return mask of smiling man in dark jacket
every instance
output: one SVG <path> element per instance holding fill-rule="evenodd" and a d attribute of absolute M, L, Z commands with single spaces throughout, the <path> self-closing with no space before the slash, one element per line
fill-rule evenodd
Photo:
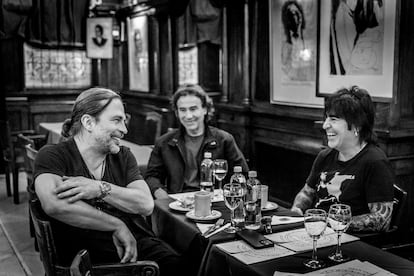
<path fill-rule="evenodd" d="M 199 168 L 205 152 L 212 152 L 212 159 L 224 159 L 228 161 L 229 172 L 236 165 L 242 166 L 245 173 L 248 169 L 246 161 L 242 153 L 238 147 L 232 135 L 225 131 L 208 125 L 208 118 L 212 116 L 213 105 L 212 101 L 202 88 L 197 85 L 187 85 L 179 88 L 173 96 L 171 102 L 172 108 L 180 122 L 180 128 L 167 133 L 157 140 L 150 158 L 145 178 L 155 198 L 164 198 L 168 197 L 168 193 L 177 193 L 181 192 L 199 190 Z"/>

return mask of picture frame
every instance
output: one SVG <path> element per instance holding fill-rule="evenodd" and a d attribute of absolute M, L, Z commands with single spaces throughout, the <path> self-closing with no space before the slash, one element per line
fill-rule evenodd
<path fill-rule="evenodd" d="M 321 1 L 320 36 L 320 60 L 318 68 L 318 84 L 317 95 L 324 96 L 331 94 L 342 88 L 348 88 L 355 84 L 367 90 L 373 98 L 392 98 L 394 69 L 395 26 L 397 5 L 396 0 L 382 1 L 382 6 L 375 0 L 371 9 L 364 11 L 362 7 L 355 7 L 356 0 L 349 4 L 344 1 L 338 1 L 338 5 L 332 5 L 332 1 Z M 370 19 L 362 17 L 363 25 L 359 26 L 349 17 L 350 11 L 360 13 L 354 9 L 361 9 L 360 14 L 368 14 Z M 357 33 L 356 29 L 363 30 Z"/>
<path fill-rule="evenodd" d="M 148 16 L 136 16 L 138 17 L 128 18 L 127 21 L 128 45 L 128 58 L 129 80 L 129 88 L 131 91 L 148 92 L 150 91 L 149 64 L 149 50 L 148 43 L 149 45 L 148 28 Z"/>
<path fill-rule="evenodd" d="M 271 103 L 276 104 L 289 105 L 318 108 L 323 106 L 323 99 L 316 96 L 317 63 L 318 57 L 317 53 L 318 39 L 318 13 L 319 9 L 318 4 L 319 0 L 296 0 L 292 1 L 284 0 L 269 0 L 270 38 L 270 81 L 271 95 L 270 99 Z"/>
<path fill-rule="evenodd" d="M 198 50 L 197 45 L 193 44 L 191 45 L 187 45 L 179 47 L 178 54 L 178 61 L 179 81 L 179 85 L 188 84 L 198 84 Z"/>
<path fill-rule="evenodd" d="M 87 18 L 86 48 L 87 49 L 86 53 L 88 58 L 103 59 L 111 59 L 113 56 L 113 38 L 112 34 L 113 22 L 113 17 L 96 17 L 94 18 Z"/>

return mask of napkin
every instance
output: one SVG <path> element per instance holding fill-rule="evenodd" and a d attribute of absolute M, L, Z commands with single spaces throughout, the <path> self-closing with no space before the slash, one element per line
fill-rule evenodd
<path fill-rule="evenodd" d="M 210 227 L 214 225 L 215 224 L 208 224 L 200 223 L 196 223 L 197 226 L 202 234 L 204 234 L 209 228 Z M 227 223 L 217 229 L 211 233 L 205 236 L 205 238 L 208 238 L 223 230 L 227 228 L 232 224 L 228 223 Z"/>
<path fill-rule="evenodd" d="M 274 225 L 278 225 L 296 223 L 305 221 L 304 220 L 304 218 L 302 217 L 281 216 L 273 215 L 271 224 Z"/>

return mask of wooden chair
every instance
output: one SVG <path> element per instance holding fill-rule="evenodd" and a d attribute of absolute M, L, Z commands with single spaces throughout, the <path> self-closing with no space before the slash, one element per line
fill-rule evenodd
<path fill-rule="evenodd" d="M 6 191 L 8 196 L 12 196 L 10 173 L 12 173 L 13 185 L 13 200 L 15 204 L 19 204 L 19 183 L 18 176 L 19 168 L 24 166 L 24 161 L 22 151 L 22 149 L 17 146 L 17 134 L 31 135 L 35 134 L 34 130 L 28 130 L 16 131 L 12 132 L 8 121 L 0 120 L 0 145 L 2 150 L 3 156 L 3 161 L 5 170 L 6 178 Z"/>
<path fill-rule="evenodd" d="M 97 275 L 101 276 L 110 275 L 128 275 L 151 276 L 159 276 L 159 267 L 154 261 L 138 261 L 133 263 L 119 264 L 121 263 L 100 265 L 93 265 L 89 270 L 90 260 L 88 263 L 89 256 L 83 253 L 74 257 L 75 259 L 72 266 L 63 266 L 59 264 L 59 257 L 57 254 L 53 236 L 52 227 L 48 217 L 43 211 L 39 199 L 34 199 L 29 202 L 30 213 L 34 224 L 35 233 L 39 249 L 40 257 L 44 267 L 46 276 L 58 276 L 81 275 L 89 275 L 87 274 L 73 274 L 78 272 L 80 273 L 90 271 L 90 275 Z M 76 269 L 76 264 L 79 264 L 78 269 Z"/>
<path fill-rule="evenodd" d="M 396 184 L 393 185 L 394 189 L 393 208 L 391 221 L 390 226 L 388 230 L 384 232 L 362 233 L 353 233 L 357 236 L 363 241 L 378 247 L 383 248 L 391 246 L 396 243 L 399 225 L 401 224 L 401 220 L 405 202 L 407 197 L 407 192 L 400 187 Z"/>
<path fill-rule="evenodd" d="M 145 117 L 144 138 L 144 144 L 149 145 L 154 145 L 157 138 L 158 139 L 161 135 L 162 119 L 162 115 L 159 113 L 154 111 L 151 111 L 147 112 Z"/>

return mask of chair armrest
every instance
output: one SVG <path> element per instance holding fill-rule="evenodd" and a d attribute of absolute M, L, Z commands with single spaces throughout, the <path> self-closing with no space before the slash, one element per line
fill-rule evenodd
<path fill-rule="evenodd" d="M 119 264 L 121 263 L 111 264 L 94 265 L 92 269 L 94 274 L 102 276 L 109 275 L 114 275 L 116 272 L 116 275 L 138 275 L 159 276 L 159 268 L 156 262 L 152 261 L 142 260 L 144 261 L 138 261 L 131 263 Z M 147 273 L 142 273 L 143 270 Z"/>

